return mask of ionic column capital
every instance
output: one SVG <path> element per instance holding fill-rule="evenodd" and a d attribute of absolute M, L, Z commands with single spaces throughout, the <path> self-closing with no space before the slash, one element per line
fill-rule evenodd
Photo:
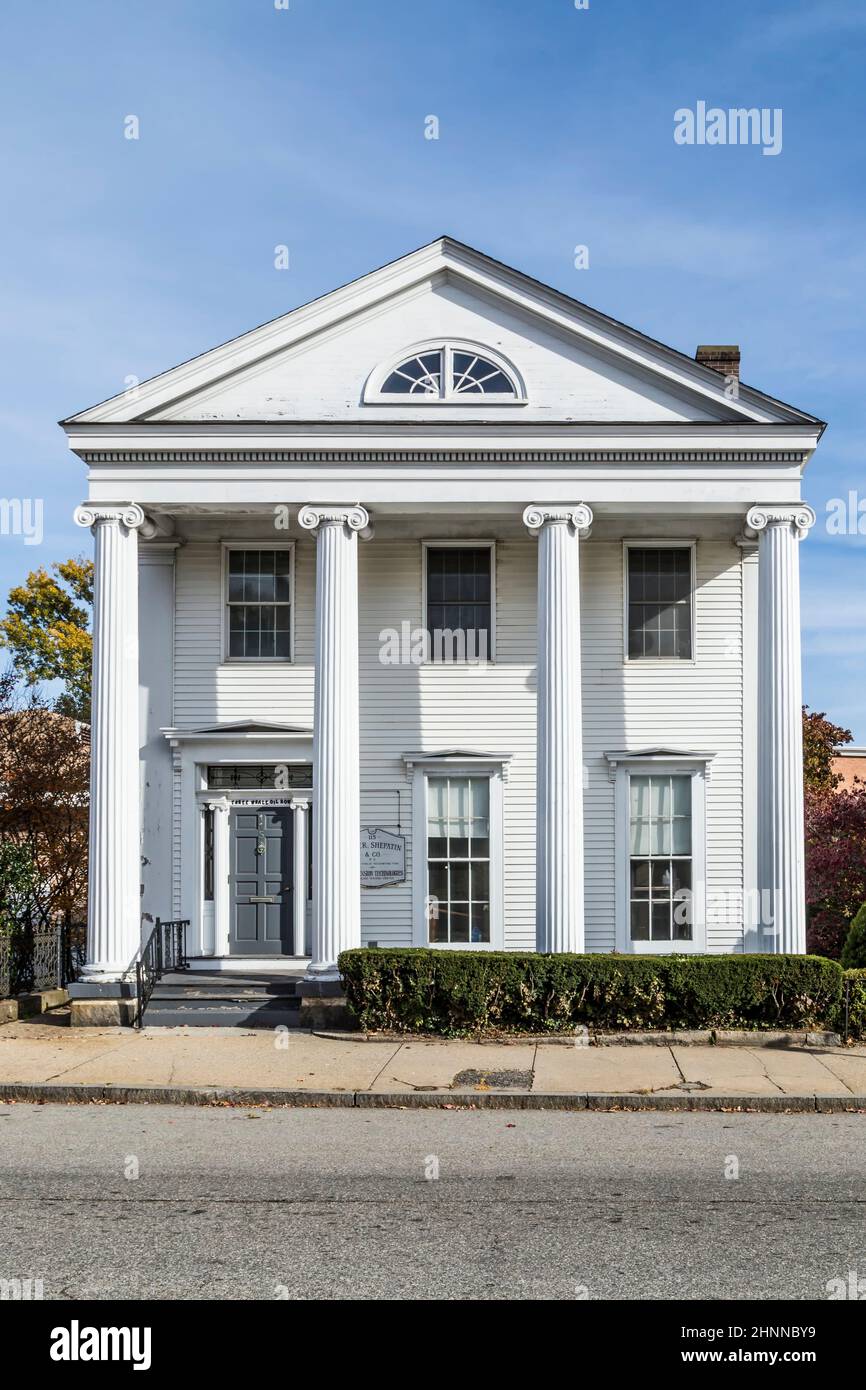
<path fill-rule="evenodd" d="M 324 525 L 346 526 L 352 532 L 363 532 L 369 529 L 370 523 L 369 513 L 361 504 L 323 506 L 312 504 L 306 504 L 300 510 L 298 516 L 299 525 L 304 529 L 314 532 Z"/>
<path fill-rule="evenodd" d="M 74 520 L 77 525 L 93 530 L 97 527 L 106 524 L 122 524 L 128 532 L 148 527 L 148 519 L 143 509 L 137 504 L 131 502 L 118 504 L 84 503 L 75 509 Z"/>
<path fill-rule="evenodd" d="M 226 797 L 218 797 L 216 798 L 206 798 L 201 803 L 204 808 L 217 812 L 227 813 L 231 808 L 231 803 Z"/>
<path fill-rule="evenodd" d="M 570 526 L 583 540 L 589 536 L 594 514 L 586 504 L 576 504 L 572 506 L 548 506 L 541 504 L 532 504 L 524 510 L 523 521 L 529 530 L 536 534 L 547 524 L 560 524 Z"/>
<path fill-rule="evenodd" d="M 748 511 L 745 524 L 747 537 L 753 538 L 770 526 L 780 526 L 792 528 L 798 540 L 803 540 L 816 521 L 816 513 L 807 503 L 781 504 L 754 505 Z"/>

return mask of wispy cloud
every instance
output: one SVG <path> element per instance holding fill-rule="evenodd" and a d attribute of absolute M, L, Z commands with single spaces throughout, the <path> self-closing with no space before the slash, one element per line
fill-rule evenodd
<path fill-rule="evenodd" d="M 841 36 L 856 32 L 866 33 L 866 10 L 860 0 L 811 0 L 811 2 L 786 13 L 777 14 L 767 21 L 763 28 L 763 38 L 775 45 L 811 43 L 823 37 L 834 42 Z"/>

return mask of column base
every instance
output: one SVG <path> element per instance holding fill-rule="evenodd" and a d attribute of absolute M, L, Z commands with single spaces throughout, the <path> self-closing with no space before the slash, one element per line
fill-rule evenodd
<path fill-rule="evenodd" d="M 89 978 L 85 977 L 67 985 L 70 1004 L 70 1026 L 111 1027 L 128 1027 L 134 1025 L 137 1006 L 136 984 L 134 980 L 116 978 L 112 979 L 99 973 Z"/>
<path fill-rule="evenodd" d="M 138 1003 L 134 998 L 104 998 L 79 998 L 70 1000 L 70 1027 L 133 1027 Z"/>
<path fill-rule="evenodd" d="M 315 966 L 311 963 L 307 967 L 303 979 L 304 983 L 320 984 L 340 983 L 341 978 L 338 967 L 334 965 Z"/>
<path fill-rule="evenodd" d="M 301 1028 L 344 1030 L 353 1029 L 358 1025 L 346 1002 L 346 995 L 338 975 L 334 978 L 314 978 L 306 977 L 297 985 L 297 992 L 301 1002 L 299 1023 Z"/>
<path fill-rule="evenodd" d="M 134 999 L 136 995 L 136 982 L 134 978 L 113 977 L 103 974 L 95 974 L 89 977 L 85 972 L 79 980 L 69 984 L 67 988 L 70 999 Z"/>

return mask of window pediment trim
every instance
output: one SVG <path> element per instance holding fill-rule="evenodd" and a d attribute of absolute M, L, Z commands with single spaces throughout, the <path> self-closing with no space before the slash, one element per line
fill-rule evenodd
<path fill-rule="evenodd" d="M 686 750 L 677 748 L 651 747 L 635 750 L 621 750 L 605 752 L 604 756 L 609 765 L 609 773 L 612 781 L 616 779 L 617 772 L 620 766 L 632 771 L 661 764 L 678 766 L 684 769 L 703 769 L 709 778 L 711 761 L 716 757 L 716 752 Z"/>

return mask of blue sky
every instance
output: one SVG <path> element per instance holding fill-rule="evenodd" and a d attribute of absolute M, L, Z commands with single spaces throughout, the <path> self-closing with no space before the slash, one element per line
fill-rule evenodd
<path fill-rule="evenodd" d="M 83 466 L 67 452 L 57 419 L 248 329 L 446 231 L 691 354 L 699 342 L 740 342 L 743 380 L 831 422 L 804 488 L 820 519 L 802 550 L 805 698 L 866 741 L 866 536 L 831 536 L 824 525 L 829 500 L 856 490 L 866 509 L 864 468 L 866 231 L 864 213 L 866 6 L 859 0 L 689 6 L 640 0 L 594 0 L 581 12 L 571 0 L 399 0 L 290 0 L 286 11 L 269 0 L 46 0 L 27 5 L 7 0 L 0 11 L 0 108 L 4 215 L 0 221 L 3 367 L 0 432 L 4 495 L 45 498 L 45 538 L 41 547 L 0 536 L 0 595 L 31 568 L 87 548 L 70 515 L 84 492 Z M 697 103 L 783 109 L 783 148 L 775 158 L 754 147 L 679 147 L 673 140 L 674 110 Z M 290 246 L 291 270 L 274 269 L 274 246 Z M 573 268 L 574 245 L 589 246 L 590 269 Z M 440 118 L 440 140 L 424 140 L 425 116 Z M 140 140 L 123 139 L 124 117 L 140 120 Z"/>

